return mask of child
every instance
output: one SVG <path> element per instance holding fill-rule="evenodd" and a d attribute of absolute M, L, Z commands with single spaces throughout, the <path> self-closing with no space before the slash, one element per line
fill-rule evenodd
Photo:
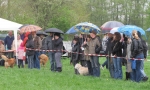
<path fill-rule="evenodd" d="M 80 47 L 78 38 L 75 38 L 73 39 L 72 52 L 76 52 L 77 53 L 72 53 L 71 58 L 71 62 L 73 65 L 74 67 L 78 62 L 79 64 L 79 53 L 78 55 Z M 78 74 L 78 72 L 75 68 L 75 74 Z"/>
<path fill-rule="evenodd" d="M 19 69 L 21 65 L 22 68 L 24 68 L 23 60 L 25 59 L 24 56 L 24 52 L 25 54 L 23 44 L 22 42 L 20 46 L 18 49 L 18 67 Z"/>

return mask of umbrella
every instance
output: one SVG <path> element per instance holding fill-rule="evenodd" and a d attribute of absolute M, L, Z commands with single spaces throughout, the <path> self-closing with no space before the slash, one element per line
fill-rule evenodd
<path fill-rule="evenodd" d="M 56 28 L 48 28 L 50 29 L 46 29 L 45 32 L 48 33 L 52 33 L 50 32 L 54 33 L 58 33 L 63 34 L 64 32 Z"/>
<path fill-rule="evenodd" d="M 39 35 L 43 35 L 47 36 L 48 34 L 43 31 L 37 31 L 36 34 Z"/>
<path fill-rule="evenodd" d="M 96 33 L 100 33 L 100 31 L 99 27 L 91 23 L 85 22 L 81 23 L 80 23 L 74 26 L 75 30 L 77 30 L 79 32 L 84 33 L 88 33 L 93 30 L 97 31 L 96 32 Z"/>
<path fill-rule="evenodd" d="M 111 32 L 109 33 L 115 34 L 113 33 L 118 32 L 118 28 L 120 27 L 115 27 L 109 31 Z"/>
<path fill-rule="evenodd" d="M 102 29 L 102 33 L 105 33 L 110 32 L 111 29 L 115 27 L 125 26 L 124 25 L 124 24 L 120 22 L 116 21 L 107 21 L 109 22 L 105 22 L 100 28 Z"/>
<path fill-rule="evenodd" d="M 150 28 L 149 28 L 145 31 L 150 31 Z"/>
<path fill-rule="evenodd" d="M 19 28 L 20 30 L 18 31 L 25 32 L 31 32 L 41 30 L 42 28 L 38 26 L 34 25 L 24 25 Z"/>
<path fill-rule="evenodd" d="M 76 34 L 77 32 L 77 30 L 75 30 L 74 26 L 70 28 L 66 33 L 67 34 Z"/>
<path fill-rule="evenodd" d="M 133 25 L 126 25 L 118 28 L 118 32 L 125 34 L 128 32 L 128 33 L 132 34 L 132 31 L 135 30 L 139 31 L 141 34 L 142 35 L 146 35 L 144 30 L 141 28 L 137 26 Z"/>

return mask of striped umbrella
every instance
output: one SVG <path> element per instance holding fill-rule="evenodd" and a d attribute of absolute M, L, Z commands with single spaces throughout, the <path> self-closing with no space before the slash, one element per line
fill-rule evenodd
<path fill-rule="evenodd" d="M 20 30 L 18 31 L 25 32 L 31 32 L 41 30 L 42 28 L 36 25 L 24 25 L 19 28 Z"/>
<path fill-rule="evenodd" d="M 124 24 L 120 22 L 116 21 L 110 21 L 106 22 L 100 27 L 102 31 L 102 33 L 105 33 L 110 32 L 111 29 L 115 27 L 119 27 L 124 26 Z"/>

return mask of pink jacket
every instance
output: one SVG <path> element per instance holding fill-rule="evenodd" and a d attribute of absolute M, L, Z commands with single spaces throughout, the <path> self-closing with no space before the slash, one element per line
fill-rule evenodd
<path fill-rule="evenodd" d="M 18 59 L 19 59 L 23 60 L 24 58 L 25 51 L 24 50 L 24 46 L 23 48 L 20 44 L 20 47 L 18 49 Z"/>

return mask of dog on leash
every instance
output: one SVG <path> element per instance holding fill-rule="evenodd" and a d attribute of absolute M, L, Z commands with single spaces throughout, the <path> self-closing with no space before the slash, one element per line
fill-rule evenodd
<path fill-rule="evenodd" d="M 39 57 L 40 61 L 40 65 L 45 67 L 46 64 L 48 60 L 48 56 L 44 54 L 41 54 Z"/>
<path fill-rule="evenodd" d="M 5 61 L 4 66 L 5 64 L 5 68 L 11 67 L 12 69 L 14 67 L 15 63 L 15 58 L 10 58 L 10 59 L 5 56 L 6 55 L 1 55 L 2 59 Z"/>
<path fill-rule="evenodd" d="M 80 75 L 88 75 L 89 74 L 88 69 L 87 67 L 84 67 L 79 64 L 76 64 L 75 67 L 76 70 L 77 68 L 77 72 L 78 71 Z"/>

